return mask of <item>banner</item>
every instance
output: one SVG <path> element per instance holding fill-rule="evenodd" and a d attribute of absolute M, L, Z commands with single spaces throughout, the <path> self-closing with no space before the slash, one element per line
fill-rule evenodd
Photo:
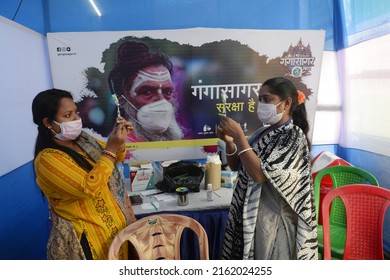
<path fill-rule="evenodd" d="M 181 158 L 205 158 L 207 154 L 216 152 L 217 137 L 216 130 L 221 115 L 225 114 L 238 122 L 247 136 L 261 126 L 256 113 L 259 90 L 263 82 L 272 77 L 283 76 L 291 80 L 299 90 L 305 94 L 309 121 L 313 129 L 325 35 L 324 31 L 294 30 L 290 31 L 218 29 L 194 28 L 195 29 L 145 31 L 48 33 L 49 54 L 54 87 L 72 91 L 85 127 L 98 137 L 104 138 L 108 136 L 118 114 L 126 118 L 134 124 L 135 132 L 128 137 L 127 147 L 130 157 L 137 159 L 167 160 Z M 157 95 L 163 96 L 168 102 L 161 101 L 149 106 Z M 156 65 L 149 68 L 154 60 Z M 119 104 L 119 109 L 115 105 L 116 100 Z M 162 60 L 165 65 L 160 66 Z"/>

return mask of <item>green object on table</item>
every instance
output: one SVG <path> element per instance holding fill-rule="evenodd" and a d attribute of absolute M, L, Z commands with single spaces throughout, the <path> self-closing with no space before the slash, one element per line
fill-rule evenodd
<path fill-rule="evenodd" d="M 157 212 L 158 208 L 157 207 L 152 201 L 151 204 Z"/>

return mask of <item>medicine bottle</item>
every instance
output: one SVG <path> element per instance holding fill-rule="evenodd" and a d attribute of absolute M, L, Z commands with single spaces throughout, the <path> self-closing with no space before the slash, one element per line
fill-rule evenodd
<path fill-rule="evenodd" d="M 207 200 L 209 201 L 213 201 L 213 191 L 212 184 L 208 183 L 210 184 L 207 184 Z"/>

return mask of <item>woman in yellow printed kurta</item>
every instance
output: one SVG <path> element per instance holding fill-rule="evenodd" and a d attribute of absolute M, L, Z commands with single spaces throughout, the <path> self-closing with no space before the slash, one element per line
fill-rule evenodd
<path fill-rule="evenodd" d="M 84 232 L 89 243 L 92 254 L 94 259 L 106 259 L 110 243 L 119 230 L 126 226 L 126 219 L 110 191 L 108 187 L 108 179 L 113 170 L 114 165 L 110 160 L 102 156 L 92 170 L 88 173 L 77 165 L 68 155 L 55 149 L 46 149 L 39 153 L 35 161 L 37 177 L 37 182 L 41 189 L 47 197 L 53 211 L 67 220 L 71 221 L 78 235 Z M 119 160 L 124 158 L 125 152 L 123 154 Z"/>
<path fill-rule="evenodd" d="M 37 139 L 34 163 L 37 183 L 48 199 L 51 209 L 57 216 L 70 222 L 73 227 L 82 248 L 85 258 L 90 259 L 107 259 L 108 250 L 112 240 L 118 232 L 130 222 L 135 220 L 134 215 L 129 207 L 127 194 L 121 184 L 121 180 L 115 167 L 115 163 L 121 162 L 125 155 L 124 140 L 128 132 L 132 131 L 132 124 L 122 119 L 118 119 L 116 124 L 106 143 L 97 140 L 81 130 L 81 120 L 77 114 L 77 108 L 69 92 L 56 89 L 45 91 L 37 95 L 33 102 L 33 111 L 34 121 L 38 126 L 39 133 Z M 58 239 L 49 239 L 57 241 L 52 244 L 48 244 L 48 248 L 55 252 Z M 58 253 L 54 258 L 69 258 Z"/>

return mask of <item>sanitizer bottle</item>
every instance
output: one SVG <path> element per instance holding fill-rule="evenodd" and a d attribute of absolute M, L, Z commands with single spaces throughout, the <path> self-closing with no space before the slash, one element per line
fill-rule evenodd
<path fill-rule="evenodd" d="M 213 201 L 213 191 L 212 184 L 208 183 L 210 184 L 207 184 L 207 200 L 209 201 Z"/>

